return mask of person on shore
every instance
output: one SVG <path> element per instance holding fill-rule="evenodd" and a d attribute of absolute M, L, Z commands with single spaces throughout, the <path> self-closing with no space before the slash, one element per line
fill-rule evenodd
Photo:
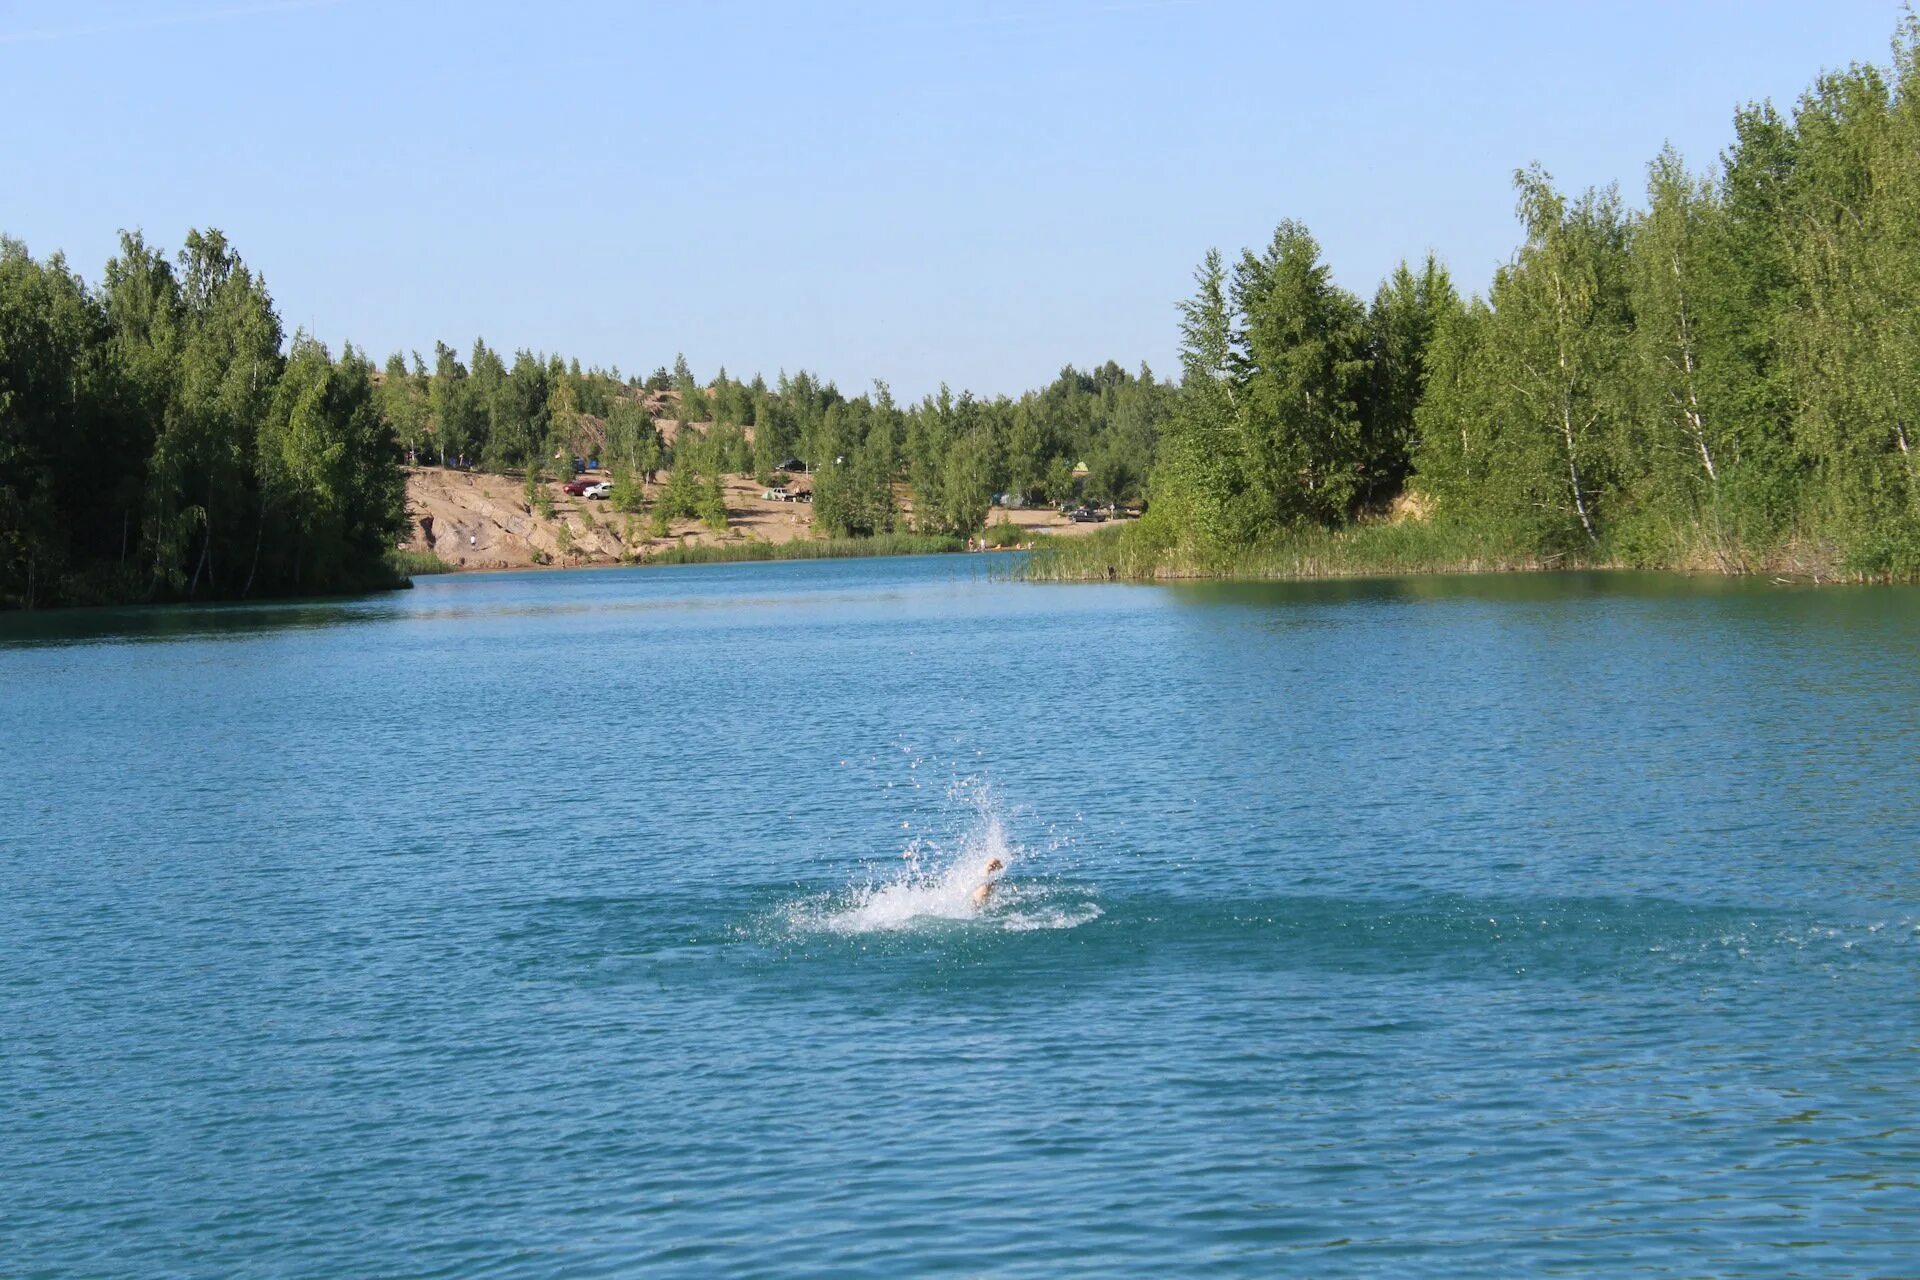
<path fill-rule="evenodd" d="M 984 879 L 973 891 L 970 898 L 972 905 L 977 908 L 984 908 L 991 900 L 996 890 L 995 875 L 1004 869 L 1004 863 L 995 856 L 989 860 L 983 870 Z"/>

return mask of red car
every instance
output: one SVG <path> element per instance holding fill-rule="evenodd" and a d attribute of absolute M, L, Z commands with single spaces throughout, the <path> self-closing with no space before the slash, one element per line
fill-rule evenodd
<path fill-rule="evenodd" d="M 576 479 L 564 485 L 563 490 L 567 495 L 578 496 L 583 495 L 592 482 L 584 479 Z"/>

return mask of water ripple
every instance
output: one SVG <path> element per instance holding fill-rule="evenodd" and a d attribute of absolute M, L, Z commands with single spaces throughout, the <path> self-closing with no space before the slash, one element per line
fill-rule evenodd
<path fill-rule="evenodd" d="M 0 621 L 0 1267 L 22 1276 L 1176 1275 L 1905 1275 L 1920 1253 L 1920 721 L 1920 592 L 1769 592 L 1762 585 L 1619 577 L 1173 589 L 1044 589 L 983 581 L 942 560 L 463 578 L 372 601 Z"/>

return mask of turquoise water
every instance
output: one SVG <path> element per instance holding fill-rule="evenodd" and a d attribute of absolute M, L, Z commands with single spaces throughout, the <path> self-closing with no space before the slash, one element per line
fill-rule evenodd
<path fill-rule="evenodd" d="M 0 1274 L 12 1276 L 1394 1275 L 1915 1275 L 1920 1246 L 1920 592 L 1618 576 L 1188 587 L 1046 587 L 990 580 L 969 557 L 424 579 L 414 592 L 336 603 L 0 618 Z M 998 894 L 979 912 L 967 899 L 988 856 L 1007 862 Z"/>

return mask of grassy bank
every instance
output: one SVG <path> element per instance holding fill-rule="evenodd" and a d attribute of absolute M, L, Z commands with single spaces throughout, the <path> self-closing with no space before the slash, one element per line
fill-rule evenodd
<path fill-rule="evenodd" d="M 1335 530 L 1311 527 L 1284 531 L 1244 549 L 1213 555 L 1170 542 L 1148 522 L 1107 529 L 1085 539 L 1043 539 L 1034 552 L 1025 576 L 1042 581 L 1183 579 L 1288 579 L 1624 568 L 1737 575 L 1762 574 L 1814 582 L 1877 582 L 1913 580 L 1849 561 L 1831 541 L 1808 535 L 1793 536 L 1761 549 L 1672 537 L 1656 546 L 1605 540 L 1593 545 L 1546 552 L 1520 538 L 1408 519 L 1397 523 L 1358 524 Z"/>
<path fill-rule="evenodd" d="M 933 554 L 960 551 L 965 546 L 959 538 L 895 533 L 863 538 L 804 539 L 781 543 L 751 541 L 720 544 L 667 547 L 638 561 L 644 564 L 695 564 Z"/>
<path fill-rule="evenodd" d="M 1135 524 L 1103 530 L 1088 538 L 1049 540 L 1035 549 L 1027 572 L 1030 579 L 1048 581 L 1192 578 L 1297 579 L 1351 576 L 1488 572 L 1603 567 L 1605 558 L 1546 555 L 1481 536 L 1412 521 L 1398 524 L 1359 525 L 1337 530 L 1310 528 L 1288 531 L 1245 549 L 1210 556 L 1160 540 L 1151 525 Z"/>
<path fill-rule="evenodd" d="M 388 562 L 396 577 L 405 578 L 450 573 L 457 567 L 430 551 L 402 548 L 389 552 Z"/>

